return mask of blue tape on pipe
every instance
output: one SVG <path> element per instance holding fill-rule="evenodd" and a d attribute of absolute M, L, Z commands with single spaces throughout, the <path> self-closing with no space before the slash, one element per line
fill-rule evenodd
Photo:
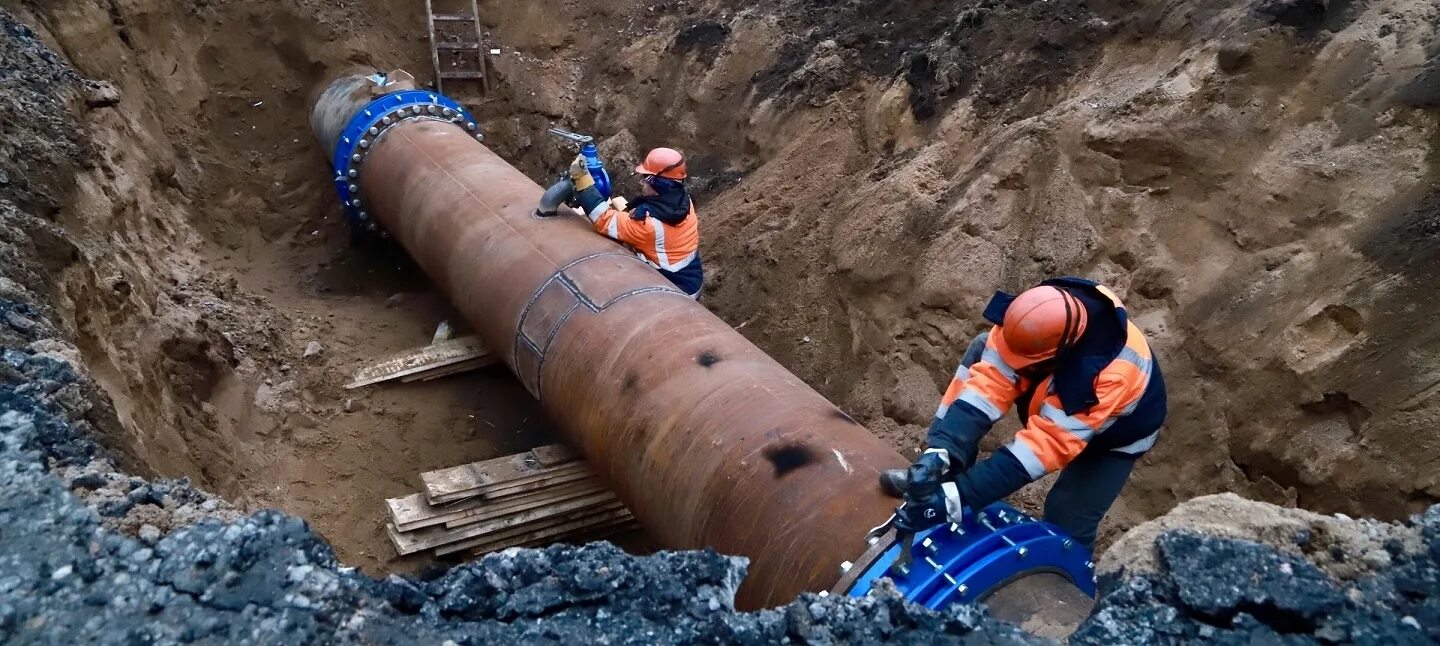
<path fill-rule="evenodd" d="M 364 220 L 359 188 L 364 166 L 355 160 L 357 154 L 363 157 L 374 140 L 371 129 L 383 130 L 387 127 L 382 123 L 385 118 L 395 115 L 398 111 L 421 107 L 428 112 L 432 105 L 439 114 L 432 116 L 442 120 L 445 109 L 458 116 L 457 126 L 474 132 L 478 121 L 457 102 L 441 94 L 422 90 L 407 90 L 384 95 L 377 98 L 358 112 L 347 125 L 337 143 L 332 162 L 337 193 L 352 224 L 359 224 Z"/>
<path fill-rule="evenodd" d="M 994 503 L 977 514 L 969 514 L 962 523 L 937 527 L 918 534 L 914 540 L 910 573 L 903 575 L 890 572 L 890 568 L 900 555 L 900 545 L 891 546 L 856 579 L 848 594 L 857 597 L 866 595 L 880 578 L 889 578 L 906 599 L 932 609 L 939 609 L 954 603 L 971 603 L 983 598 L 1003 584 L 1027 575 L 1048 572 L 1063 575 L 1092 598 L 1096 592 L 1091 553 L 1054 525 L 1036 520 L 1003 503 Z"/>

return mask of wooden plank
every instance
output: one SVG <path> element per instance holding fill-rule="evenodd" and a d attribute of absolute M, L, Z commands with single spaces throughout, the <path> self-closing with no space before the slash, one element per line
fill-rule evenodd
<path fill-rule="evenodd" d="M 401 533 L 434 525 L 447 524 L 453 521 L 474 522 L 493 512 L 516 509 L 533 502 L 555 502 L 590 493 L 604 490 L 603 485 L 593 477 L 491 502 L 478 497 L 443 505 L 430 505 L 423 492 L 400 498 L 386 499 L 390 521 Z"/>
<path fill-rule="evenodd" d="M 448 474 L 422 473 L 427 498 L 432 505 L 442 504 L 473 497 L 481 496 L 488 500 L 493 500 L 507 496 L 532 491 L 553 484 L 573 481 L 594 474 L 589 465 L 577 462 L 551 467 L 538 467 L 528 474 L 492 483 L 486 483 L 474 476 L 475 472 L 456 471 Z"/>
<path fill-rule="evenodd" d="M 531 453 L 508 456 L 422 473 L 421 478 L 432 504 L 441 497 L 451 493 L 514 482 L 522 478 L 549 474 L 559 469 L 584 464 L 578 462 L 549 466 L 543 464 Z"/>
<path fill-rule="evenodd" d="M 437 44 L 437 48 L 443 51 L 478 51 L 482 46 L 476 42 L 442 42 Z"/>
<path fill-rule="evenodd" d="M 387 499 L 386 503 L 389 514 L 390 523 L 394 525 L 398 531 L 405 532 L 431 525 L 443 524 L 444 518 L 451 517 L 468 510 L 472 506 L 468 502 L 456 503 L 463 509 L 449 509 L 430 505 L 423 492 L 403 497 Z"/>
<path fill-rule="evenodd" d="M 577 544 L 598 541 L 625 531 L 632 531 L 640 527 L 633 517 L 627 513 L 596 525 L 584 527 L 560 536 L 548 537 L 527 542 L 517 547 L 536 548 L 544 547 L 558 543 L 570 543 Z"/>
<path fill-rule="evenodd" d="M 471 21 L 475 18 L 471 15 L 461 14 L 434 14 L 433 17 L 434 21 L 441 22 L 466 22 Z"/>
<path fill-rule="evenodd" d="M 429 42 L 432 55 L 432 62 L 433 68 L 436 74 L 436 88 L 439 93 L 444 94 L 443 82 L 441 75 L 439 55 L 437 47 L 436 30 L 435 23 L 439 17 L 434 13 L 432 0 L 425 0 L 425 4 Z"/>
<path fill-rule="evenodd" d="M 621 513 L 630 514 L 620 503 L 615 502 L 581 510 L 576 513 L 568 514 L 505 529 L 485 535 L 435 548 L 435 556 L 441 556 L 472 549 L 478 546 L 497 546 L 491 549 L 499 549 L 522 545 L 522 540 L 549 530 L 560 529 L 561 534 L 582 530 L 602 521 L 596 518 Z"/>
<path fill-rule="evenodd" d="M 529 453 L 543 466 L 552 466 L 579 460 L 580 456 L 576 451 L 564 444 L 553 444 L 534 448 Z"/>
<path fill-rule="evenodd" d="M 391 355 L 357 371 L 345 389 L 352 389 L 400 378 L 483 357 L 489 354 L 480 339 L 474 336 L 466 336 L 437 343 L 421 348 Z"/>
<path fill-rule="evenodd" d="M 440 78 L 452 80 L 484 80 L 485 76 L 483 72 L 467 71 L 447 71 L 440 74 Z"/>
<path fill-rule="evenodd" d="M 604 511 L 591 519 L 593 524 L 586 524 L 562 533 L 539 537 L 520 543 L 485 545 L 475 548 L 474 554 L 479 555 L 512 547 L 540 548 L 559 543 L 575 543 L 590 542 L 626 529 L 638 526 L 628 509 Z"/>
<path fill-rule="evenodd" d="M 566 501 L 571 499 L 605 493 L 613 494 L 595 478 L 585 480 L 545 489 L 523 496 L 508 498 L 494 504 L 487 504 L 472 508 L 456 515 L 444 523 L 447 528 L 454 528 L 499 517 L 542 506 Z"/>
<path fill-rule="evenodd" d="M 499 363 L 499 358 L 490 353 L 480 357 L 470 359 L 428 370 L 407 375 L 401 378 L 402 383 L 411 383 L 417 381 L 430 381 L 491 366 Z"/>
<path fill-rule="evenodd" d="M 512 548 L 543 548 L 557 543 L 590 542 L 594 539 L 582 537 L 595 533 L 600 533 L 614 528 L 635 524 L 627 509 L 622 508 L 605 511 L 593 516 L 533 530 L 504 540 L 482 543 L 475 546 L 458 549 L 454 546 L 446 546 L 446 555 L 469 549 L 472 556 L 479 556 Z"/>
<path fill-rule="evenodd" d="M 492 355 L 486 356 L 455 364 L 451 366 L 412 375 L 411 378 L 426 381 L 431 381 L 442 378 L 488 367 L 500 363 L 499 358 Z"/>
<path fill-rule="evenodd" d="M 574 472 L 562 473 L 540 479 L 484 490 L 481 494 L 486 501 L 497 501 L 528 493 L 546 488 L 595 476 L 596 474 L 587 465 L 582 469 Z"/>
<path fill-rule="evenodd" d="M 490 64 L 487 53 L 483 49 L 484 38 L 479 11 L 478 0 L 471 0 L 472 15 L 476 37 L 476 51 L 480 66 L 480 73 L 482 84 L 481 89 L 486 99 L 490 98 L 489 68 Z"/>
<path fill-rule="evenodd" d="M 437 556 L 473 549 L 492 551 L 544 539 L 551 538 L 587 528 L 622 517 L 628 517 L 631 513 L 617 502 L 603 507 L 588 509 L 579 514 L 572 514 L 557 518 L 550 523 L 511 527 L 505 530 L 444 546 L 436 550 Z"/>
<path fill-rule="evenodd" d="M 394 545 L 401 555 L 410 554 L 489 534 L 544 519 L 570 515 L 579 510 L 586 509 L 613 499 L 613 493 L 605 492 L 519 513 L 485 522 L 466 525 L 455 529 L 439 527 L 430 527 L 411 532 L 400 533 L 392 524 L 387 523 L 387 530 Z"/>
<path fill-rule="evenodd" d="M 447 495 L 441 500 L 430 500 L 432 504 L 447 504 L 472 498 L 482 500 L 481 504 L 491 504 L 529 494 L 563 484 L 594 477 L 595 473 L 587 468 L 570 470 L 537 478 L 528 478 L 515 484 L 508 484 L 500 487 L 489 486 Z"/>

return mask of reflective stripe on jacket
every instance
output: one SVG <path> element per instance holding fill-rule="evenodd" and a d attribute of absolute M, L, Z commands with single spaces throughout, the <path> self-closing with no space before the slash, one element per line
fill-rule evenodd
<path fill-rule="evenodd" d="M 1166 398 L 1158 364 L 1142 332 L 1128 318 L 1123 305 L 1110 289 L 1082 279 L 1066 278 L 1044 282 L 1070 291 L 1086 305 L 1091 324 L 1074 347 L 1059 357 L 1051 375 L 1028 375 L 1011 367 L 994 340 L 1004 332 L 999 324 L 992 328 L 981 358 L 969 367 L 960 366 L 943 395 L 927 441 L 931 447 L 947 449 L 965 471 L 958 479 L 966 505 L 985 505 L 1011 493 L 1024 484 L 1065 466 L 1088 447 L 1139 454 L 1152 447 L 1165 417 Z M 1003 414 L 1016 404 L 1024 426 L 1010 443 L 981 464 L 974 464 L 980 440 Z M 1000 294 L 985 315 L 993 322 L 1001 322 L 1008 303 Z"/>
<path fill-rule="evenodd" d="M 1096 404 L 1074 414 L 1067 414 L 1062 403 L 1051 387 L 1054 378 L 1046 378 L 1031 401 L 1025 426 L 1006 448 L 1025 468 L 1032 480 L 1063 467 L 1076 457 L 1093 439 L 1136 411 L 1149 385 L 1154 369 L 1154 360 L 1143 334 L 1133 323 L 1127 323 L 1126 346 L 1116 358 L 1101 371 L 1095 382 Z"/>
<path fill-rule="evenodd" d="M 588 215 L 595 230 L 634 249 L 640 257 L 663 273 L 687 294 L 693 295 L 699 292 L 701 285 L 698 220 L 692 203 L 688 217 L 673 226 L 653 217 L 634 218 L 631 214 L 614 208 L 607 202 L 602 201 L 589 211 Z"/>

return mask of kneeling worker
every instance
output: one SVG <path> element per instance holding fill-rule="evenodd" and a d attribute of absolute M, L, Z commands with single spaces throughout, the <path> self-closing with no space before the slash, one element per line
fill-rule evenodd
<path fill-rule="evenodd" d="M 928 448 L 909 470 L 890 470 L 881 475 L 881 484 L 888 494 L 906 498 L 895 519 L 899 531 L 916 532 L 944 522 L 959 522 L 963 505 L 974 511 L 1000 499 L 1052 471 L 1062 470 L 1045 502 L 1044 519 L 1066 530 L 1076 541 L 1093 548 L 1099 523 L 1120 493 L 1138 457 L 1154 446 L 1167 411 L 1166 391 L 1160 368 L 1141 330 L 1129 318 L 1119 298 L 1108 288 L 1087 280 L 1066 277 L 1048 280 L 1016 297 L 998 292 L 983 314 L 995 326 L 972 341 L 941 401 L 927 438 Z M 976 465 L 979 441 L 1013 404 L 1023 425 L 1013 441 Z"/>
<path fill-rule="evenodd" d="M 570 173 L 580 205 L 591 221 L 596 231 L 629 246 L 677 287 L 692 298 L 698 298 L 702 286 L 703 274 L 699 250 L 699 233 L 697 219 L 685 182 L 687 175 L 685 159 L 680 152 L 667 148 L 658 148 L 651 151 L 635 172 L 641 175 L 643 183 L 642 195 L 629 200 L 619 208 L 604 199 L 596 188 L 582 157 L 577 157 L 570 167 Z"/>

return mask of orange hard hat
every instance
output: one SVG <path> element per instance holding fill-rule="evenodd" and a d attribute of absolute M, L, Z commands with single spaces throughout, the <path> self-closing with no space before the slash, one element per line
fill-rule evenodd
<path fill-rule="evenodd" d="M 687 176 L 686 162 L 683 154 L 676 150 L 669 148 L 662 147 L 651 150 L 642 164 L 636 167 L 635 172 L 644 175 L 654 175 L 673 180 L 684 180 Z"/>
<path fill-rule="evenodd" d="M 1087 313 L 1082 303 L 1073 295 L 1063 289 L 1051 286 L 1039 286 L 1023 292 L 1007 308 L 997 345 L 1006 361 L 1016 368 L 1024 367 L 1053 357 L 1061 350 L 1074 344 L 1084 332 L 1087 324 Z"/>

